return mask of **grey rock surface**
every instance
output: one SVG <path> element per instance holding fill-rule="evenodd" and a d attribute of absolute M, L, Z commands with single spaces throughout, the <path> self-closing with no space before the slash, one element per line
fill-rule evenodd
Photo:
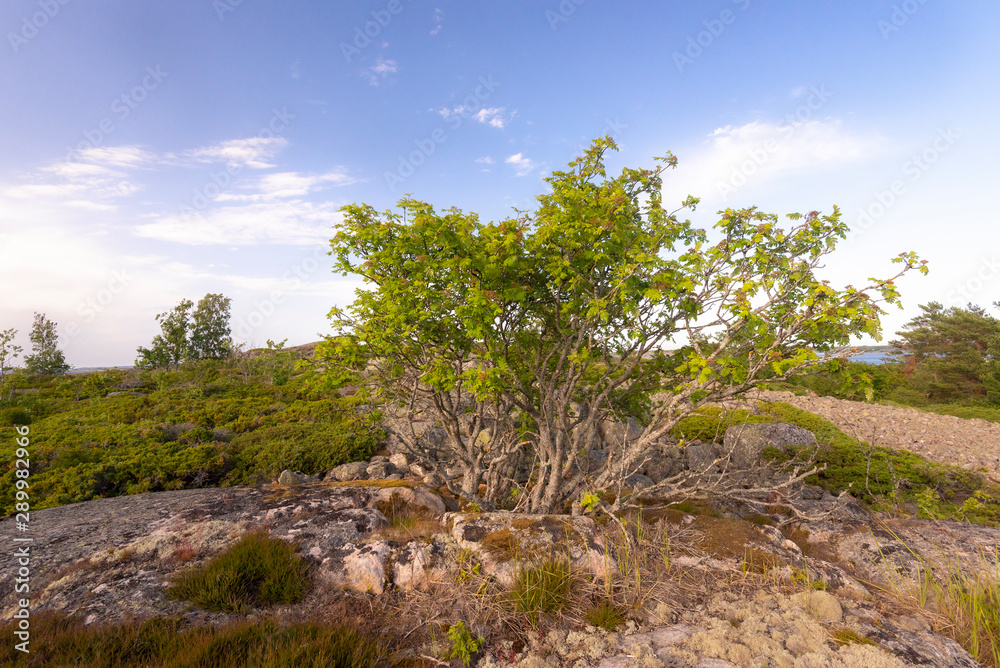
<path fill-rule="evenodd" d="M 779 448 L 787 446 L 809 446 L 815 444 L 816 439 L 813 433 L 803 428 L 785 423 L 758 423 L 732 426 L 726 430 L 723 441 L 723 452 L 732 452 L 732 462 L 735 467 L 744 469 L 756 467 L 762 464 L 761 454 L 764 448 L 769 446 Z"/>

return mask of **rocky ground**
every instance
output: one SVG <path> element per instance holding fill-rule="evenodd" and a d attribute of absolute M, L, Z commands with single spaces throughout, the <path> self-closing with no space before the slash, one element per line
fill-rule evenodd
<path fill-rule="evenodd" d="M 1000 530 L 957 523 L 877 517 L 857 504 L 817 493 L 812 510 L 834 510 L 825 520 L 778 528 L 732 518 L 667 511 L 645 517 L 650 530 L 638 543 L 624 543 L 612 527 L 585 517 L 529 517 L 505 513 L 460 513 L 454 503 L 413 474 L 397 455 L 347 467 L 374 480 L 331 482 L 347 469 L 318 481 L 287 472 L 278 484 L 255 488 L 209 488 L 120 497 L 31 512 L 30 533 L 18 532 L 14 518 L 0 519 L 0 541 L 30 535 L 32 611 L 57 610 L 85 617 L 89 623 L 113 623 L 124 616 L 178 615 L 196 623 L 223 623 L 237 616 L 201 611 L 165 595 L 173 574 L 206 561 L 251 529 L 263 527 L 274 537 L 295 542 L 312 566 L 314 588 L 302 603 L 257 613 L 283 620 L 356 618 L 403 641 L 401 650 L 413 656 L 440 656 L 440 626 L 463 618 L 488 639 L 477 665 L 578 668 L 772 666 L 811 668 L 834 666 L 977 666 L 971 655 L 943 635 L 942 620 L 892 595 L 935 562 L 969 573 L 998 570 L 988 552 L 1000 543 Z M 909 411 L 768 392 L 762 397 L 787 401 L 818 414 L 867 440 L 877 424 L 879 444 L 913 449 L 937 460 L 983 467 L 999 447 L 989 424 Z M 609 588 L 632 606 L 628 621 L 614 632 L 602 631 L 572 617 L 533 626 L 502 610 L 494 593 L 510 586 L 520 565 L 564 553 L 572 561 L 579 596 L 600 595 Z M 0 569 L 0 607 L 5 620 L 15 611 L 13 566 Z M 406 512 L 410 521 L 399 525 L 394 516 Z"/>
<path fill-rule="evenodd" d="M 934 461 L 986 472 L 995 480 L 1000 480 L 1000 424 L 979 419 L 967 419 L 925 412 L 912 408 L 894 407 L 840 400 L 831 397 L 797 396 L 790 392 L 760 391 L 748 395 L 748 400 L 755 399 L 786 402 L 827 419 L 847 434 L 875 445 L 908 450 Z"/>

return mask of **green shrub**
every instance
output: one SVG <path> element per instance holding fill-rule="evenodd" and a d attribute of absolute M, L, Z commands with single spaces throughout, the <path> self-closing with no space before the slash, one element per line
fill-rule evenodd
<path fill-rule="evenodd" d="M 445 658 L 456 658 L 460 660 L 464 666 L 468 666 L 472 658 L 479 650 L 482 645 L 486 640 L 482 637 L 474 638 L 471 633 L 466 627 L 463 621 L 461 620 L 450 626 L 447 633 L 450 645 L 449 651 Z"/>
<path fill-rule="evenodd" d="M 274 479 L 284 468 L 310 474 L 328 471 L 335 467 L 348 462 L 368 459 L 376 450 L 380 441 L 379 434 L 369 432 L 357 433 L 357 425 L 348 422 L 324 423 L 300 422 L 280 424 L 237 435 L 229 443 L 236 456 L 235 469 L 228 481 L 236 484 L 249 483 L 254 475 L 262 475 Z"/>
<path fill-rule="evenodd" d="M 32 421 L 31 413 L 25 408 L 18 406 L 4 408 L 0 413 L 0 425 L 5 426 L 29 425 Z"/>
<path fill-rule="evenodd" d="M 255 532 L 247 535 L 229 549 L 216 557 L 203 567 L 180 574 L 169 591 L 171 597 L 188 600 L 205 609 L 234 612 L 245 612 L 251 608 L 275 604 L 292 604 L 302 599 L 308 587 L 307 564 L 296 555 L 294 546 L 280 540 L 270 538 L 266 532 Z"/>

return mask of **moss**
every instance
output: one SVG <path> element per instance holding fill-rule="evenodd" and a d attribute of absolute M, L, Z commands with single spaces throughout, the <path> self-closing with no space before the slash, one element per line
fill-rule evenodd
<path fill-rule="evenodd" d="M 831 635 L 836 643 L 841 646 L 851 644 L 876 645 L 876 643 L 864 636 L 849 628 L 843 627 L 833 631 Z"/>
<path fill-rule="evenodd" d="M 482 539 L 480 543 L 483 548 L 491 557 L 497 561 L 505 561 L 513 559 L 519 555 L 520 551 L 520 545 L 517 539 L 510 530 L 505 528 L 488 534 Z"/>
<path fill-rule="evenodd" d="M 764 575 L 775 569 L 779 569 L 788 566 L 786 562 L 775 554 L 756 548 L 751 545 L 744 545 L 743 566 L 745 571 L 751 572 Z"/>

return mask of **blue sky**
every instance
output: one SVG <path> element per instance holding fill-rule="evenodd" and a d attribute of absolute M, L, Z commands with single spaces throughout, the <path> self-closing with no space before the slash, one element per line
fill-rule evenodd
<path fill-rule="evenodd" d="M 683 2 L 377 0 L 351 3 L 190 0 L 170 4 L 144 1 L 8 0 L 0 9 L 0 227 L 0 329 L 15 327 L 25 348 L 34 310 L 59 323 L 60 344 L 73 366 L 129 364 L 158 331 L 155 315 L 182 300 L 217 291 L 231 297 L 235 338 L 257 345 L 287 338 L 289 346 L 315 340 L 328 331 L 327 311 L 350 302 L 358 281 L 332 274 L 326 250 L 342 204 L 361 201 L 386 210 L 407 192 L 440 208 L 456 206 L 494 220 L 532 204 L 550 170 L 562 168 L 597 136 L 611 133 L 621 147 L 609 166 L 652 166 L 652 157 L 672 151 L 680 161 L 664 182 L 665 201 L 679 203 L 688 193 L 703 198 L 691 221 L 710 228 L 719 209 L 754 205 L 779 214 L 841 207 L 853 233 L 828 260 L 823 274 L 839 287 L 891 272 L 890 257 L 912 249 L 930 262 L 931 274 L 901 281 L 905 310 L 891 309 L 883 321 L 888 338 L 929 301 L 988 306 L 1000 297 L 1000 221 L 993 204 L 1000 101 L 1000 5 L 984 0 L 845 3 L 742 0 Z"/>

